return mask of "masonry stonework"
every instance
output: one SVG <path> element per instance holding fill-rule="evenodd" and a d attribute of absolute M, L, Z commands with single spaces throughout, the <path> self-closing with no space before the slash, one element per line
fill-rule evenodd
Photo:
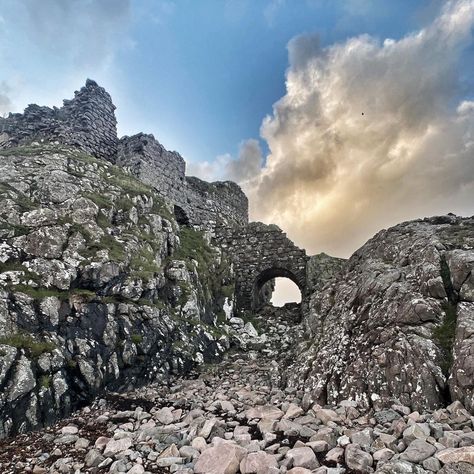
<path fill-rule="evenodd" d="M 307 285 L 306 266 L 308 258 L 305 251 L 299 248 L 275 225 L 268 225 L 258 222 L 253 222 L 245 226 L 238 228 L 222 228 L 216 234 L 216 243 L 229 253 L 233 260 L 236 279 L 236 306 L 238 310 L 256 310 L 266 302 L 262 290 L 268 282 L 277 277 L 287 277 L 296 283 L 300 290 L 304 299 L 307 293 Z"/>
<path fill-rule="evenodd" d="M 0 118 L 0 149 L 29 144 L 34 141 L 50 141 L 77 147 L 97 157 L 109 160 L 116 155 L 118 142 L 116 127 L 115 107 L 109 94 L 94 81 L 88 79 L 85 86 L 80 91 L 76 91 L 73 99 L 64 101 L 63 108 L 50 108 L 33 104 L 28 106 L 22 114 L 11 114 L 6 118 Z"/>
<path fill-rule="evenodd" d="M 172 202 L 175 206 L 176 218 L 182 223 L 201 229 L 214 231 L 218 224 L 225 225 L 237 224 L 242 225 L 248 223 L 248 199 L 238 185 L 230 181 L 209 183 L 194 177 L 185 177 L 185 161 L 178 152 L 166 150 L 153 136 L 140 133 L 130 137 L 123 137 L 119 143 L 116 164 L 122 167 L 139 179 L 154 188 L 165 199 Z"/>

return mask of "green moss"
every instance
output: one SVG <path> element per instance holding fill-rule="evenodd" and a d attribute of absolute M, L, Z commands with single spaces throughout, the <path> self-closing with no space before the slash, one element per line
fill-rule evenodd
<path fill-rule="evenodd" d="M 65 300 L 69 299 L 69 291 L 58 290 L 46 288 L 38 287 L 40 288 L 33 287 L 26 285 L 14 285 L 10 287 L 14 291 L 20 292 L 25 294 L 29 296 L 34 299 L 39 300 L 43 299 L 47 297 L 56 297 L 61 300 Z"/>
<path fill-rule="evenodd" d="M 433 337 L 437 344 L 441 350 L 443 358 L 440 365 L 446 376 L 448 375 L 453 362 L 453 348 L 455 337 L 457 318 L 457 295 L 453 288 L 449 267 L 444 256 L 442 256 L 440 264 L 440 272 L 448 299 L 443 303 L 444 317 L 442 324 L 433 329 Z"/>
<path fill-rule="evenodd" d="M 42 388 L 46 388 L 46 389 L 50 388 L 51 384 L 51 376 L 49 375 L 42 375 L 39 379 L 39 384 Z"/>
<path fill-rule="evenodd" d="M 229 299 L 232 298 L 235 292 L 235 286 L 233 283 L 232 285 L 228 285 L 222 286 L 221 291 L 223 296 L 229 298 Z"/>
<path fill-rule="evenodd" d="M 456 305 L 448 301 L 443 306 L 445 314 L 442 324 L 433 329 L 433 336 L 442 352 L 443 358 L 440 365 L 446 375 L 448 374 L 453 362 L 453 355 L 452 353 L 455 337 L 457 316 L 456 311 Z"/>
<path fill-rule="evenodd" d="M 100 208 L 111 208 L 112 204 L 109 198 L 106 197 L 102 194 L 96 193 L 98 192 L 95 192 L 91 193 L 82 193 L 83 197 L 85 197 L 89 199 L 93 202 Z"/>
<path fill-rule="evenodd" d="M 137 345 L 141 343 L 143 339 L 142 335 L 135 333 L 136 334 L 132 334 L 130 338 L 133 344 Z"/>
<path fill-rule="evenodd" d="M 13 232 L 13 236 L 16 237 L 24 235 L 26 235 L 30 232 L 30 228 L 26 226 L 18 224 L 12 224 L 5 222 L 1 222 L 0 225 L 0 231 L 3 230 L 10 232 Z"/>
<path fill-rule="evenodd" d="M 19 349 L 24 349 L 27 354 L 34 358 L 38 358 L 41 354 L 53 351 L 56 347 L 53 343 L 44 341 L 38 341 L 33 338 L 30 334 L 22 333 L 18 333 L 9 336 L 5 336 L 0 338 L 0 344 L 4 344 L 9 345 L 15 347 Z"/>
<path fill-rule="evenodd" d="M 67 363 L 67 367 L 71 370 L 73 370 L 77 369 L 78 365 L 77 361 L 74 359 L 68 359 L 66 365 Z"/>

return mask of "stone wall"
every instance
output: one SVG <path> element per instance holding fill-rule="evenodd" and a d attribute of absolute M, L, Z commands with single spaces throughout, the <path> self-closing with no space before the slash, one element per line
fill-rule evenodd
<path fill-rule="evenodd" d="M 116 163 L 145 183 L 154 187 L 161 196 L 176 206 L 177 219 L 194 227 L 209 230 L 214 230 L 218 224 L 227 225 L 235 224 L 244 225 L 248 222 L 248 202 L 247 198 L 238 185 L 230 181 L 208 183 L 197 178 L 185 176 L 185 161 L 178 153 L 166 150 L 153 136 L 140 133 L 130 137 L 124 137 L 120 140 Z"/>
<path fill-rule="evenodd" d="M 185 177 L 185 160 L 176 152 L 167 150 L 151 135 L 140 133 L 130 137 L 126 136 L 118 141 L 116 127 L 115 108 L 109 94 L 95 82 L 89 79 L 80 91 L 76 91 L 73 100 L 65 100 L 62 108 L 29 105 L 22 114 L 11 114 L 6 118 L 0 118 L 0 149 L 26 145 L 36 142 L 55 142 L 76 147 L 99 158 L 104 158 L 123 168 L 146 184 L 153 186 L 158 193 L 171 204 L 175 206 L 175 213 L 178 220 L 195 228 L 213 231 L 217 224 L 228 225 L 245 225 L 248 221 L 248 199 L 237 184 L 230 182 L 222 182 L 208 183 L 193 177 Z"/>
<path fill-rule="evenodd" d="M 307 281 L 306 268 L 308 258 L 304 250 L 299 248 L 275 225 L 268 225 L 258 222 L 253 222 L 244 227 L 220 228 L 216 233 L 216 243 L 224 249 L 232 259 L 236 278 L 236 286 L 235 290 L 237 310 L 254 310 L 259 308 L 265 301 L 262 295 L 262 289 L 268 282 L 277 277 L 287 277 L 296 283 L 300 289 L 303 299 L 307 293 Z"/>
<path fill-rule="evenodd" d="M 175 202 L 182 202 L 186 187 L 185 176 L 185 162 L 179 153 L 168 151 L 150 134 L 140 133 L 130 137 L 126 136 L 121 138 L 119 142 L 117 157 L 115 163 L 125 169 L 146 184 L 154 187 L 163 197 Z"/>
<path fill-rule="evenodd" d="M 73 99 L 64 101 L 63 108 L 50 108 L 33 104 L 28 106 L 23 113 L 10 114 L 6 119 L 0 119 L 0 149 L 29 144 L 34 141 L 58 142 L 64 144 L 74 146 L 97 157 L 110 160 L 116 155 L 118 142 L 116 128 L 115 107 L 112 102 L 110 95 L 94 81 L 88 79 L 85 86 L 80 91 L 76 91 Z"/>

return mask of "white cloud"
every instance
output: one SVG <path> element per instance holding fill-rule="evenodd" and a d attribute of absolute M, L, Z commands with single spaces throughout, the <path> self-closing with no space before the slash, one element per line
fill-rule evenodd
<path fill-rule="evenodd" d="M 187 167 L 186 174 L 190 176 L 196 176 L 207 181 L 220 180 L 232 180 L 244 185 L 247 182 L 259 174 L 262 165 L 263 157 L 261 148 L 258 141 L 254 139 L 249 139 L 241 142 L 237 159 L 235 159 L 229 154 L 220 155 L 212 162 L 207 161 L 201 162 L 188 162 Z"/>
<path fill-rule="evenodd" d="M 270 149 L 265 168 L 245 186 L 250 198 L 252 219 L 278 223 L 298 243 L 312 252 L 324 251 L 346 256 L 379 229 L 406 219 L 450 211 L 467 214 L 474 214 L 474 109 L 472 102 L 460 100 L 459 61 L 463 50 L 472 43 L 472 29 L 474 21 L 474 0 L 446 2 L 441 14 L 426 28 L 398 40 L 379 41 L 368 36 L 360 36 L 321 50 L 318 38 L 300 37 L 289 43 L 290 66 L 286 78 L 286 95 L 274 105 L 273 114 L 263 121 L 261 132 Z"/>

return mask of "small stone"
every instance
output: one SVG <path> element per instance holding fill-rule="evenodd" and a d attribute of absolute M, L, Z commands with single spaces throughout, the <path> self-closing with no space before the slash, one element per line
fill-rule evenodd
<path fill-rule="evenodd" d="M 101 462 L 105 460 L 101 453 L 98 449 L 92 449 L 86 454 L 85 459 L 85 465 L 88 467 L 98 467 Z"/>
<path fill-rule="evenodd" d="M 113 456 L 116 454 L 126 450 L 132 446 L 132 442 L 130 438 L 123 438 L 116 440 L 112 439 L 106 445 L 103 453 L 105 457 Z"/>
<path fill-rule="evenodd" d="M 406 450 L 400 455 L 401 459 L 406 460 L 412 462 L 419 463 L 431 456 L 436 452 L 436 448 L 432 445 L 421 439 L 416 439 L 410 443 Z"/>
<path fill-rule="evenodd" d="M 373 464 L 373 460 L 372 456 L 355 445 L 351 444 L 346 447 L 344 455 L 344 459 L 347 466 L 350 469 L 364 473 L 371 472 L 371 467 Z"/>
<path fill-rule="evenodd" d="M 262 451 L 250 453 L 244 457 L 240 463 L 240 472 L 243 474 L 266 474 L 269 468 L 278 468 L 278 463 L 275 456 L 269 454 Z"/>
<path fill-rule="evenodd" d="M 194 466 L 194 470 L 195 474 L 235 474 L 238 472 L 240 463 L 245 454 L 245 450 L 232 442 L 223 441 L 218 444 L 207 449 L 203 452 L 201 454 Z"/>
<path fill-rule="evenodd" d="M 443 464 L 464 462 L 469 463 L 474 465 L 474 446 L 467 446 L 469 447 L 454 448 L 450 448 L 440 451 L 435 454 L 436 458 L 442 462 Z"/>

